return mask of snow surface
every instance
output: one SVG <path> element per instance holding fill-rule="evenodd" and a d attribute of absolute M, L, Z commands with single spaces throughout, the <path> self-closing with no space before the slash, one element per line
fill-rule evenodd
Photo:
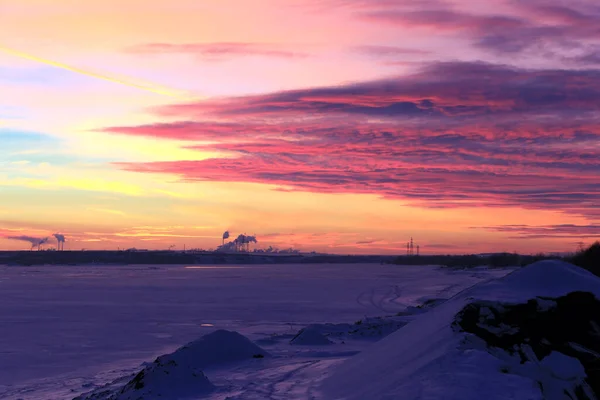
<path fill-rule="evenodd" d="M 571 393 L 573 383 L 583 380 L 583 368 L 578 360 L 561 354 L 552 354 L 539 362 L 532 353 L 530 359 L 535 361 L 521 364 L 519 358 L 500 351 L 488 351 L 485 342 L 477 337 L 457 332 L 451 328 L 456 316 L 466 304 L 479 300 L 513 303 L 523 303 L 538 296 L 559 297 L 575 291 L 588 291 L 600 298 L 600 278 L 569 264 L 557 261 L 542 261 L 513 272 L 505 277 L 467 289 L 441 305 L 418 317 L 406 326 L 339 366 L 320 386 L 320 398 L 327 399 L 445 399 L 449 400 L 480 399 L 565 399 L 565 390 Z M 543 382 L 543 394 L 537 382 Z"/>
<path fill-rule="evenodd" d="M 269 355 L 267 352 L 239 333 L 225 330 L 218 330 L 213 332 L 209 333 L 169 354 L 159 357 L 158 360 L 164 363 L 174 362 L 178 365 L 203 369 L 237 361 L 247 360 L 261 356 L 261 358 Z"/>
<path fill-rule="evenodd" d="M 326 337 L 321 333 L 319 329 L 312 326 L 308 326 L 308 327 L 301 329 L 299 333 L 290 341 L 290 344 L 295 345 L 309 345 L 316 346 L 325 345 L 329 345 L 333 343 Z"/>
<path fill-rule="evenodd" d="M 213 391 L 215 387 L 208 379 L 201 370 L 191 365 L 179 365 L 173 360 L 156 360 L 152 365 L 145 368 L 121 389 L 118 393 L 113 396 L 109 395 L 106 399 L 123 400 L 134 400 L 164 398 L 176 400 L 195 398 L 199 396 L 205 395 Z M 96 396 L 95 399 L 100 399 L 102 396 Z"/>
<path fill-rule="evenodd" d="M 262 358 L 269 354 L 253 343 L 249 339 L 238 333 L 225 330 L 216 330 L 178 349 L 173 353 L 160 356 L 151 364 L 138 373 L 116 396 L 116 400 L 123 400 L 150 399 L 162 397 L 176 400 L 190 398 L 195 398 L 199 395 L 209 393 L 215 389 L 203 372 L 206 368 L 221 366 L 226 364 Z"/>
<path fill-rule="evenodd" d="M 506 302 L 524 302 L 535 297 L 559 297 L 575 291 L 584 291 L 592 293 L 600 298 L 600 278 L 586 270 L 565 262 L 550 260 L 537 262 L 516 271 L 502 278 L 484 285 L 479 286 L 468 293 L 468 295 L 481 300 L 500 300 Z"/>
<path fill-rule="evenodd" d="M 254 341 L 273 356 L 224 367 L 206 365 L 203 372 L 215 389 L 210 392 L 209 399 L 304 399 L 317 396 L 320 382 L 343 361 L 357 357 L 357 353 L 370 351 L 374 342 L 400 329 L 396 334 L 412 326 L 416 313 L 431 308 L 424 304 L 442 303 L 424 315 L 448 304 L 441 301 L 473 285 L 503 276 L 511 270 L 454 270 L 423 266 L 361 265 L 270 265 L 185 268 L 181 266 L 76 266 L 0 267 L 0 399 L 70 399 L 84 393 L 103 390 L 115 393 L 159 355 L 169 353 L 209 332 L 220 329 L 235 330 Z M 309 324 L 334 344 L 326 346 L 292 346 L 289 341 L 303 328 Z"/>

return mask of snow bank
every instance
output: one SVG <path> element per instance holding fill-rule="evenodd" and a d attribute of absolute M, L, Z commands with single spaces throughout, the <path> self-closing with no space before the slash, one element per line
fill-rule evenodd
<path fill-rule="evenodd" d="M 455 399 L 563 399 L 566 392 L 578 398 L 595 390 L 598 398 L 600 389 L 592 383 L 600 381 L 593 367 L 600 359 L 600 278 L 570 264 L 557 261 L 542 261 L 518 270 L 502 278 L 467 289 L 444 303 L 422 315 L 397 332 L 385 338 L 366 351 L 350 359 L 333 372 L 320 387 L 322 398 L 329 399 Z M 528 324 L 524 323 L 525 318 L 532 321 Z"/>
<path fill-rule="evenodd" d="M 326 345 L 336 343 L 345 343 L 348 341 L 359 341 L 363 340 L 376 341 L 391 334 L 407 324 L 406 318 L 400 317 L 375 317 L 373 318 L 365 318 L 353 324 L 344 323 L 334 324 L 329 323 L 325 324 L 311 324 L 301 330 L 290 340 L 290 344 L 295 345 Z"/>
<path fill-rule="evenodd" d="M 507 302 L 524 302 L 535 297 L 559 297 L 575 291 L 584 291 L 592 293 L 600 298 L 600 279 L 588 271 L 568 263 L 556 260 L 546 260 L 534 263 L 524 268 L 519 269 L 499 279 L 475 287 L 470 291 L 469 295 L 482 300 L 497 300 Z"/>
<path fill-rule="evenodd" d="M 443 303 L 448 300 L 446 298 L 428 297 L 417 299 L 418 306 L 409 306 L 404 310 L 397 313 L 396 315 L 401 316 L 412 316 L 418 314 L 424 313 L 433 308 Z"/>

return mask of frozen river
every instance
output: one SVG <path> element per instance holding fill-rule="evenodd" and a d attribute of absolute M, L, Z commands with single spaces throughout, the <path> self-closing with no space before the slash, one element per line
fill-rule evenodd
<path fill-rule="evenodd" d="M 505 272 L 499 271 L 449 272 L 434 267 L 416 266 L 412 267 L 371 264 L 323 264 L 305 265 L 268 265 L 197 267 L 173 266 L 74 266 L 0 267 L 0 398 L 9 397 L 17 388 L 36 388 L 50 382 L 66 382 L 113 368 L 131 367 L 184 344 L 215 328 L 237 330 L 251 337 L 269 332 L 296 331 L 306 324 L 317 322 L 351 322 L 366 316 L 389 315 L 416 303 L 423 296 L 449 297 L 464 288 Z M 24 389 L 19 397 L 28 398 Z"/>

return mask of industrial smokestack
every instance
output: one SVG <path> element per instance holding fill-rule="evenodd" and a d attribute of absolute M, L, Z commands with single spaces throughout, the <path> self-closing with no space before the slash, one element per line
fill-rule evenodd
<path fill-rule="evenodd" d="M 57 240 L 58 250 L 60 251 L 64 250 L 64 244 L 66 240 L 65 236 L 61 234 L 57 233 L 53 234 L 53 235 Z"/>
<path fill-rule="evenodd" d="M 219 248 L 220 251 L 224 251 L 228 252 L 232 251 L 236 252 L 245 251 L 249 251 L 249 243 L 257 243 L 257 240 L 255 236 L 251 236 L 243 234 L 239 234 L 235 239 L 231 241 L 226 244 L 224 242 Z M 225 232 L 223 235 L 223 240 L 229 236 L 229 232 Z"/>
<path fill-rule="evenodd" d="M 243 234 L 241 234 L 234 240 L 236 252 L 238 252 L 242 250 L 244 245 L 246 236 Z"/>
<path fill-rule="evenodd" d="M 253 236 L 246 236 L 246 249 L 248 252 L 250 251 L 249 244 L 253 242 L 253 243 L 257 243 L 256 237 L 252 235 Z"/>
<path fill-rule="evenodd" d="M 229 231 L 225 231 L 222 236 L 222 243 L 224 246 L 224 240 L 228 238 L 229 238 L 230 234 Z"/>

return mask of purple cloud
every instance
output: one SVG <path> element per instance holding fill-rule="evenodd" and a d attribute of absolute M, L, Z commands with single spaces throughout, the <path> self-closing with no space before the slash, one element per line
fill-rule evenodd
<path fill-rule="evenodd" d="M 556 59 L 561 59 L 572 56 L 574 49 L 584 53 L 591 42 L 597 44 L 600 40 L 600 9 L 594 1 L 582 1 L 565 3 L 557 1 L 514 1 L 512 10 L 502 13 L 475 13 L 465 7 L 457 6 L 442 2 L 435 5 L 425 2 L 407 7 L 403 1 L 395 7 L 366 7 L 356 12 L 358 16 L 367 21 L 396 25 L 404 29 L 425 29 L 447 34 L 453 34 L 470 39 L 474 46 L 499 54 L 514 53 L 527 51 L 528 55 L 535 54 Z M 571 57 L 571 62 L 587 63 L 591 57 Z M 592 56 L 591 61 L 597 61 Z"/>
<path fill-rule="evenodd" d="M 567 238 L 592 239 L 600 237 L 600 224 L 579 225 L 571 224 L 563 224 L 559 225 L 536 226 L 520 225 L 505 225 L 489 227 L 474 227 L 471 229 L 482 229 L 495 232 L 507 233 L 511 234 L 510 238 L 515 239 L 539 239 L 544 238 L 565 239 Z"/>

